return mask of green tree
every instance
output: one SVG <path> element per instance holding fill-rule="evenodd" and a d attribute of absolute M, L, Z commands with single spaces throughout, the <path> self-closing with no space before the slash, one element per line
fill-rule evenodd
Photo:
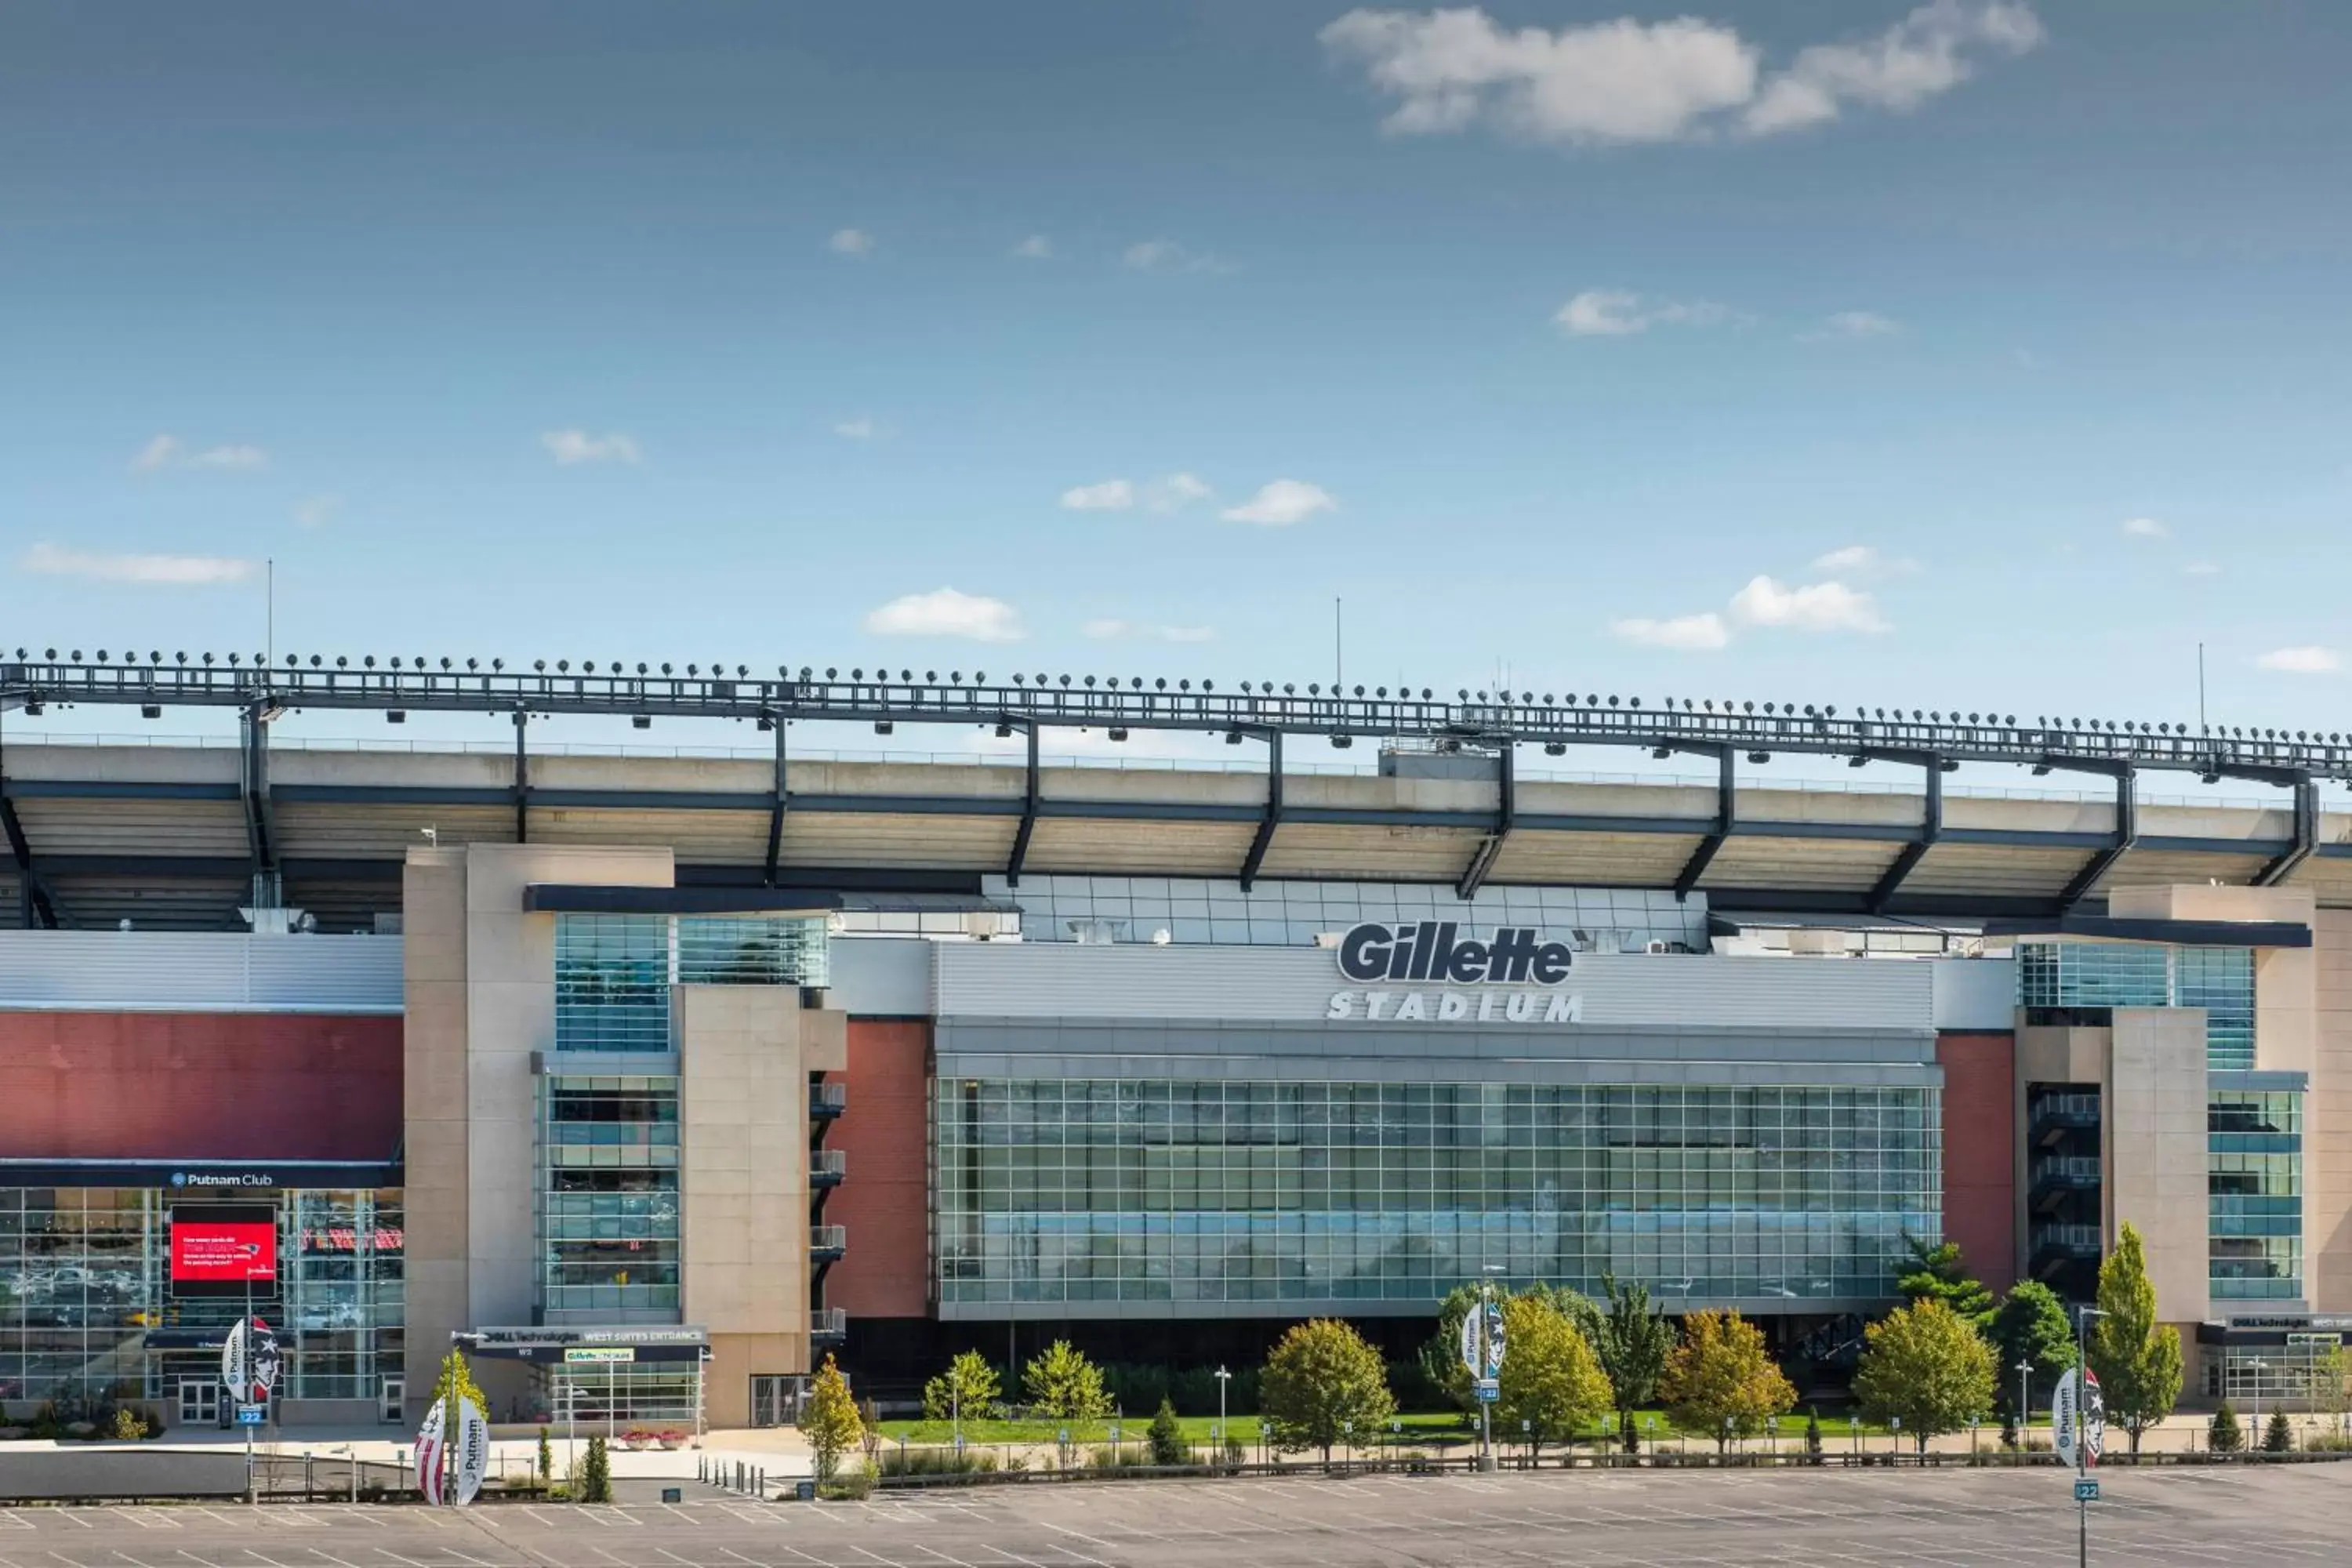
<path fill-rule="evenodd" d="M 610 1503 L 613 1499 L 608 1447 L 604 1436 L 595 1435 L 589 1438 L 583 1461 L 574 1489 L 576 1500 L 588 1503 Z"/>
<path fill-rule="evenodd" d="M 1912 1255 L 1911 1264 L 1897 1279 L 1897 1292 L 1907 1300 L 1935 1300 L 1942 1302 L 1980 1333 L 1989 1327 L 1994 1312 L 1993 1292 L 1969 1274 L 1957 1242 L 1930 1243 L 1906 1233 L 1904 1239 Z"/>
<path fill-rule="evenodd" d="M 1867 1417 L 1882 1421 L 1899 1416 L 1904 1434 L 1913 1436 L 1921 1454 L 1933 1436 L 1962 1429 L 1990 1405 L 1994 1394 L 1995 1354 L 1986 1341 L 1947 1303 L 1932 1297 L 1922 1297 L 1865 1328 L 1866 1346 L 1854 1371 L 1853 1392 Z"/>
<path fill-rule="evenodd" d="M 1710 1436 L 1725 1449 L 1731 1435 L 1750 1436 L 1762 1429 L 1763 1421 L 1792 1408 L 1795 1392 L 1769 1354 L 1759 1330 L 1735 1310 L 1708 1310 L 1691 1313 L 1684 1320 L 1680 1341 L 1669 1354 L 1658 1387 L 1671 1420 L 1685 1431 Z"/>
<path fill-rule="evenodd" d="M 1816 1463 L 1820 1462 L 1823 1450 L 1823 1439 L 1817 1409 L 1809 1405 L 1808 1419 L 1804 1433 L 1805 1452 L 1811 1460 Z"/>
<path fill-rule="evenodd" d="M 1546 1295 L 1531 1292 L 1512 1297 L 1503 1306 L 1508 1352 L 1499 1373 L 1496 1416 L 1502 1431 L 1523 1426 L 1538 1453 L 1544 1443 L 1571 1441 L 1577 1430 L 1610 1406 L 1610 1385 L 1583 1331 Z"/>
<path fill-rule="evenodd" d="M 539 1480 L 543 1484 L 551 1479 L 552 1459 L 548 1429 L 542 1426 L 537 1433 L 536 1456 L 536 1470 Z"/>
<path fill-rule="evenodd" d="M 947 1371 L 928 1380 L 923 1388 L 923 1412 L 927 1420 L 948 1420 L 958 1411 L 964 1419 L 986 1419 L 1003 1396 L 998 1371 L 977 1351 L 966 1351 L 955 1355 Z"/>
<path fill-rule="evenodd" d="M 1181 1466 L 1191 1462 L 1190 1449 L 1171 1402 L 1164 1397 L 1148 1429 L 1150 1461 L 1155 1466 Z"/>
<path fill-rule="evenodd" d="M 2293 1450 L 2293 1430 L 2284 1408 L 2274 1408 L 2266 1427 L 2263 1443 L 2263 1451 L 2270 1453 L 2285 1453 Z"/>
<path fill-rule="evenodd" d="M 2217 1453 L 2236 1453 L 2243 1450 L 2245 1435 L 2231 1405 L 2226 1400 L 2219 1405 L 2209 1425 L 2208 1441 L 2210 1451 Z"/>
<path fill-rule="evenodd" d="M 2137 1456 L 2145 1432 L 2161 1421 L 2177 1405 L 2182 1383 L 2182 1357 L 2178 1328 L 2158 1323 L 2156 1293 L 2146 1271 L 2143 1240 L 2135 1226 L 2123 1223 L 2114 1249 L 2102 1263 L 2098 1274 L 2097 1306 L 2103 1315 L 2093 1320 L 2088 1338 L 2088 1361 L 2099 1381 L 2108 1417 L 2126 1431 L 2131 1453 Z"/>
<path fill-rule="evenodd" d="M 1462 1323 L 1473 1306 L 1482 1300 L 1486 1287 L 1475 1283 L 1455 1286 L 1440 1302 L 1436 1330 L 1417 1353 L 1423 1375 L 1460 1410 L 1474 1415 L 1477 1408 L 1473 1375 L 1459 1355 Z M 1590 1299 L 1569 1288 L 1538 1282 L 1519 1292 L 1499 1295 L 1502 1305 L 1520 1297 L 1537 1300 L 1553 1309 L 1581 1332 L 1590 1345 L 1597 1345 L 1603 1320 L 1601 1309 Z"/>
<path fill-rule="evenodd" d="M 2315 1413 L 2330 1418 L 2341 1436 L 2348 1406 L 2352 1405 L 2352 1365 L 2348 1365 L 2344 1347 L 2340 1342 L 2330 1344 L 2312 1360 L 2310 1370 L 2312 1408 Z"/>
<path fill-rule="evenodd" d="M 2030 1363 L 2028 1401 L 2032 1401 L 2037 1389 L 2046 1399 L 2059 1378 L 2075 1363 L 2075 1343 L 2065 1309 L 2055 1293 L 2040 1281 L 2027 1280 L 2013 1286 L 1993 1316 L 1989 1334 L 1999 1356 L 1998 1383 L 2004 1409 L 2013 1408 L 2017 1398 L 2016 1368 L 2021 1362 Z M 2011 1410 L 2021 1420 L 2028 1413 Z"/>
<path fill-rule="evenodd" d="M 1620 1283 L 1612 1274 L 1603 1274 L 1603 1285 L 1609 1306 L 1592 1343 L 1602 1372 L 1610 1383 L 1622 1447 L 1629 1453 L 1638 1449 L 1638 1437 L 1634 1429 L 1635 1413 L 1654 1396 L 1677 1336 L 1672 1321 L 1652 1307 L 1646 1288 L 1637 1283 Z"/>
<path fill-rule="evenodd" d="M 438 1402 L 454 1394 L 464 1399 L 470 1400 L 488 1420 L 489 1416 L 488 1402 L 472 1377 L 466 1359 L 460 1351 L 452 1347 L 440 1363 L 433 1393 L 433 1400 Z M 449 1430 L 454 1437 L 458 1412 L 454 1400 L 445 1412 L 445 1419 L 451 1424 Z"/>
<path fill-rule="evenodd" d="M 829 1353 L 815 1377 L 800 1424 L 814 1453 L 815 1476 L 820 1482 L 834 1479 L 843 1456 L 862 1440 L 864 1424 L 845 1378 L 833 1356 Z"/>
<path fill-rule="evenodd" d="M 1292 1326 L 1269 1356 L 1261 1377 L 1260 1404 L 1275 1446 L 1286 1451 L 1319 1447 L 1325 1461 L 1348 1430 L 1369 1435 L 1392 1415 L 1394 1407 L 1381 1357 L 1351 1326 L 1339 1320 L 1318 1320 Z"/>
<path fill-rule="evenodd" d="M 1066 1422 L 1100 1421 L 1113 1407 L 1099 1369 L 1066 1341 L 1057 1340 L 1024 1367 L 1023 1381 L 1029 1402 L 1045 1416 Z"/>

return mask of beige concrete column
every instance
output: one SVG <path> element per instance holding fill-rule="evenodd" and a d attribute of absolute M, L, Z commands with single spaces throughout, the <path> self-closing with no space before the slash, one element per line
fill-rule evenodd
<path fill-rule="evenodd" d="M 2315 921 L 2312 1080 L 2305 1109 L 2305 1293 L 2315 1313 L 2352 1314 L 2352 910 L 2318 910 Z"/>
<path fill-rule="evenodd" d="M 409 1411 L 420 1411 L 452 1332 L 467 1325 L 468 1163 L 467 1160 L 467 993 L 464 849 L 455 847 L 411 848 L 403 871 L 404 1045 L 404 1376 Z"/>
<path fill-rule="evenodd" d="M 684 1318 L 708 1332 L 712 1352 L 705 1394 L 707 1417 L 714 1428 L 749 1425 L 751 1378 L 810 1371 L 808 1074 L 844 1066 L 846 1016 L 801 1008 L 798 990 L 790 987 L 696 985 L 678 987 L 673 997 L 680 1070 L 680 1169 Z"/>
<path fill-rule="evenodd" d="M 2206 1014 L 2199 1008 L 2121 1008 L 2113 1013 L 2111 1070 L 2105 1090 L 2107 1231 L 2111 1240 L 2125 1221 L 2133 1224 L 2144 1237 L 2149 1279 L 2156 1288 L 2159 1316 L 2166 1321 L 2195 1322 L 2210 1311 L 2210 1269 L 2207 1133 Z"/>

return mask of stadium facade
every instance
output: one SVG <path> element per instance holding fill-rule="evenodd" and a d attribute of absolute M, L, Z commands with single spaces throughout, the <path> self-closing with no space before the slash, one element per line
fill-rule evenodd
<path fill-rule="evenodd" d="M 898 1386 L 964 1343 L 1018 1352 L 1066 1331 L 1125 1359 L 1223 1358 L 1307 1315 L 1342 1313 L 1401 1349 L 1459 1280 L 1644 1281 L 1673 1309 L 1731 1304 L 1762 1320 L 1790 1359 L 1834 1363 L 1861 1319 L 1890 1303 L 1906 1237 L 1952 1237 L 1991 1283 L 2034 1276 L 2080 1296 L 2122 1222 L 2144 1231 L 2164 1313 L 2198 1343 L 2198 1391 L 2286 1397 L 2352 1319 L 2352 827 L 2319 806 L 2317 782 L 2347 765 L 2333 742 L 1944 723 L 1554 712 L 1169 703 L 970 687 L 605 689 L 611 710 L 758 720 L 774 753 L 694 757 L 532 752 L 528 718 L 582 699 L 577 677 L 518 701 L 512 752 L 271 746 L 268 727 L 286 706 L 499 708 L 495 695 L 416 679 L 287 690 L 100 665 L 0 666 L 0 825 L 8 830 L 0 958 L 0 1395 L 13 1410 L 61 1391 L 137 1398 L 185 1423 L 222 1419 L 213 1370 L 226 1325 L 257 1310 L 287 1338 L 284 1421 L 412 1418 L 447 1346 L 468 1346 L 502 1418 L 723 1426 L 785 1419 L 826 1351 L 877 1387 Z M 1087 721 L 1119 736 L 1157 721 L 1271 745 L 1264 768 L 1047 766 L 1038 731 Z M 1028 742 L 1006 760 L 790 760 L 790 723 L 985 722 Z M 65 701 L 221 702 L 241 715 L 236 746 L 74 743 L 41 735 L 40 713 Z M 1544 779 L 1517 758 L 1559 738 L 1706 752 L 1719 783 Z M 1732 759 L 1780 752 L 1895 758 L 1920 766 L 1916 794 L 1733 786 Z M 1947 792 L 1956 757 L 2102 773 L 2088 799 Z M 2282 785 L 2275 809 L 2144 799 L 2138 773 L 2168 766 Z M 1283 770 L 1283 736 L 1391 739 L 1362 772 Z"/>

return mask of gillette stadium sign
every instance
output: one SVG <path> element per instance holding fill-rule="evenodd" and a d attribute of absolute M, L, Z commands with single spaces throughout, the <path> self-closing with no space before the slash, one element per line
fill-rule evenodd
<path fill-rule="evenodd" d="M 1364 988 L 1332 992 L 1325 1018 L 1374 1022 L 1434 1022 L 1570 1024 L 1580 1022 L 1581 998 L 1564 990 L 1572 971 L 1572 951 L 1566 943 L 1546 941 L 1535 927 L 1499 927 L 1486 940 L 1465 936 L 1457 921 L 1425 921 L 1405 924 L 1363 923 L 1348 930 L 1336 949 L 1340 975 Z"/>

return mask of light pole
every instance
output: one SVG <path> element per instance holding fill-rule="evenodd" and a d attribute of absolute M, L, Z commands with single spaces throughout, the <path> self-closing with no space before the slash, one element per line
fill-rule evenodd
<path fill-rule="evenodd" d="M 1215 1371 L 1214 1375 L 1218 1382 L 1220 1405 L 1219 1420 L 1213 1436 L 1217 1449 L 1216 1458 L 1222 1459 L 1227 1417 L 1227 1391 L 1231 1376 L 1229 1370 L 1222 1364 Z"/>
<path fill-rule="evenodd" d="M 1493 1310 L 1494 1277 L 1503 1271 L 1503 1265 L 1489 1263 L 1482 1265 L 1482 1280 L 1478 1310 L 1480 1318 L 1475 1343 L 1479 1347 L 1481 1365 L 1473 1375 L 1482 1381 L 1487 1374 L 1486 1368 L 1492 1360 L 1489 1340 L 1490 1324 L 1488 1315 Z M 1496 1468 L 1491 1447 L 1491 1402 L 1482 1396 L 1479 1400 L 1480 1415 L 1480 1453 L 1479 1468 L 1482 1473 L 1492 1472 Z"/>
<path fill-rule="evenodd" d="M 2033 1364 L 2030 1359 L 2021 1359 L 2014 1368 L 2020 1377 L 2020 1396 L 2016 1411 L 2017 1448 L 2021 1455 L 2029 1449 L 2028 1431 L 2030 1426 L 2030 1376 Z"/>
<path fill-rule="evenodd" d="M 2078 1510 L 2078 1566 L 2087 1568 L 2087 1496 L 2080 1482 L 2086 1477 L 2089 1458 L 2087 1450 L 2088 1390 L 2092 1374 L 2087 1363 L 2087 1323 L 2090 1318 L 2106 1316 L 2101 1310 L 2079 1304 L 2076 1308 L 2077 1349 L 2076 1386 L 2073 1419 L 2078 1469 L 2077 1502 Z"/>
<path fill-rule="evenodd" d="M 1778 1415 L 1767 1416 L 1766 1424 L 1768 1437 L 1768 1454 L 1773 1459 L 1777 1460 L 1777 1432 L 1780 1419 Z"/>
<path fill-rule="evenodd" d="M 2249 1363 L 2253 1373 L 2252 1388 L 2252 1415 L 2246 1447 L 2249 1451 L 2258 1451 L 2262 1440 L 2259 1402 L 2261 1397 L 2263 1374 L 2267 1370 L 2267 1362 L 2261 1358 L 2252 1358 Z"/>
<path fill-rule="evenodd" d="M 957 1455 L 961 1456 L 962 1449 L 960 1413 L 961 1376 L 959 1365 L 951 1360 L 949 1371 L 951 1404 L 951 1443 Z"/>

